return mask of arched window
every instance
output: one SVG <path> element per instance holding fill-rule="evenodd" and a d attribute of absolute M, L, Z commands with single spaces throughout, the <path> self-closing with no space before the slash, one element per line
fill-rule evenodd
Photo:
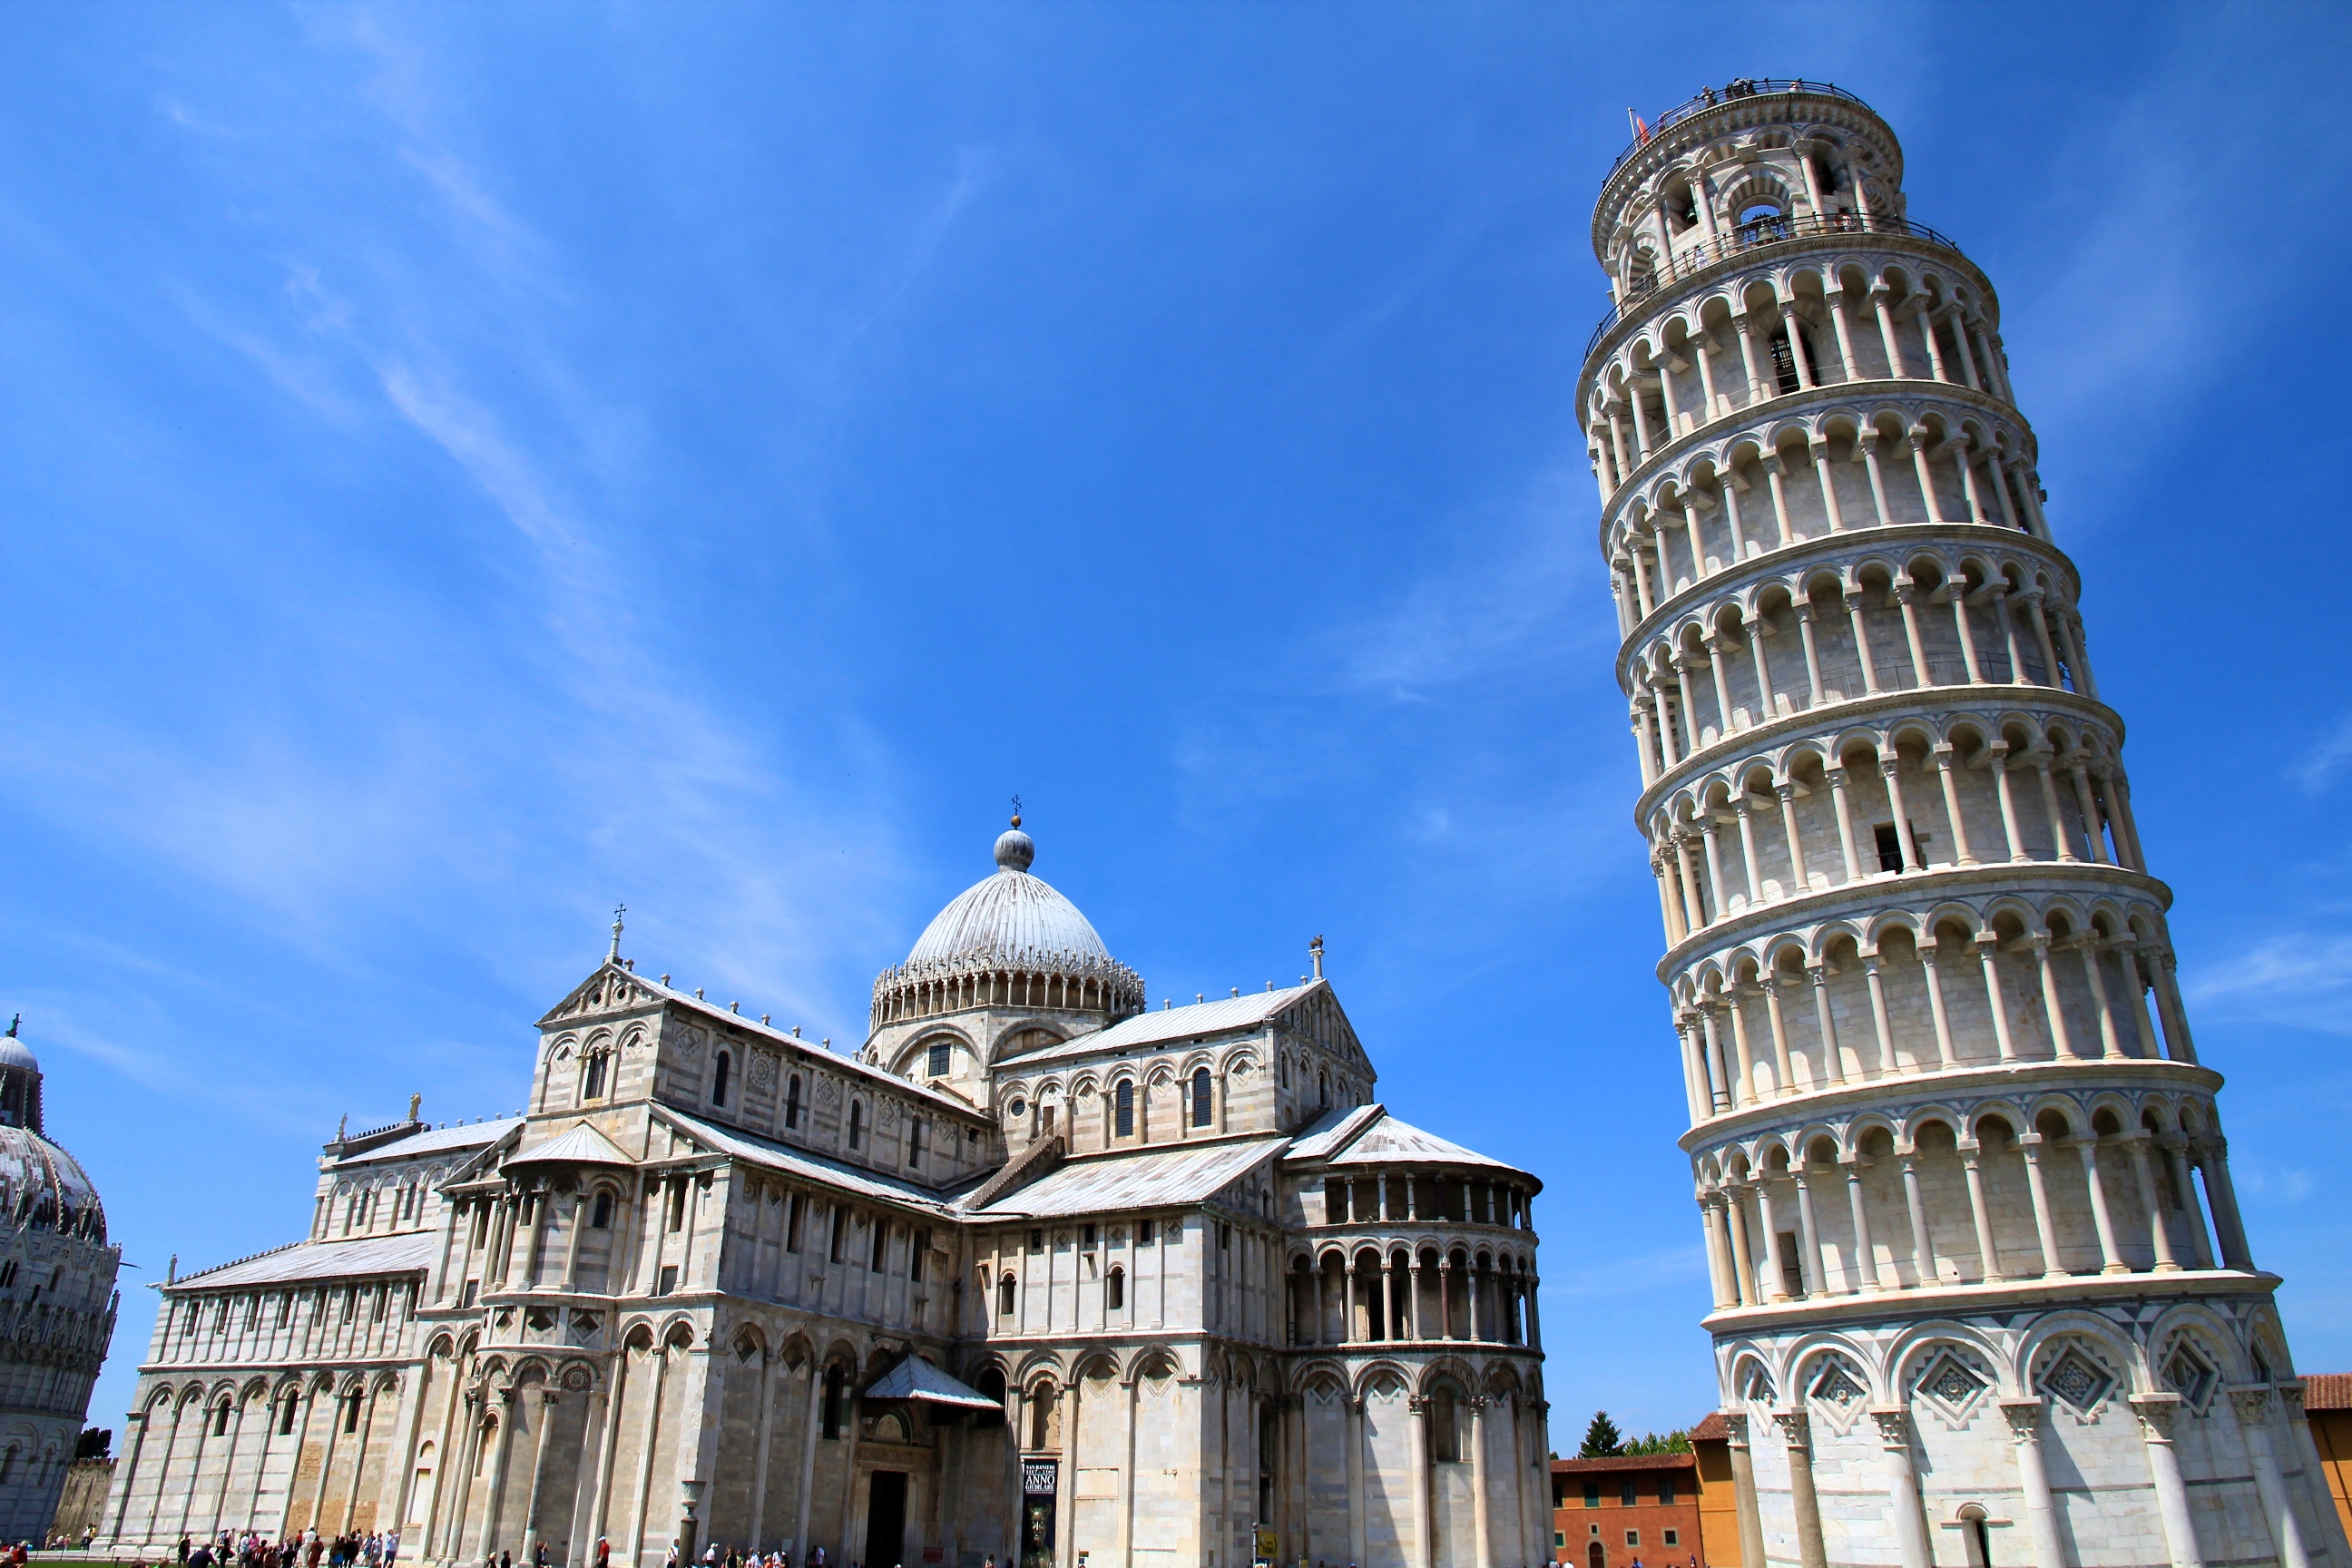
<path fill-rule="evenodd" d="M 603 1052 L 597 1052 L 587 1058 L 582 1093 L 584 1100 L 601 1099 L 605 1093 L 607 1058 Z"/>
<path fill-rule="evenodd" d="M 226 1434 L 231 1414 L 231 1405 L 225 1401 L 215 1408 L 213 1427 L 213 1436 L 222 1436 Z"/>
<path fill-rule="evenodd" d="M 714 1106 L 723 1108 L 726 1103 L 731 1068 L 731 1058 L 729 1053 L 722 1051 L 717 1054 L 711 1102 Z"/>
<path fill-rule="evenodd" d="M 613 1210 L 613 1194 L 608 1191 L 599 1191 L 592 1213 L 591 1226 L 596 1229 L 608 1229 L 611 1224 Z"/>
<path fill-rule="evenodd" d="M 362 1404 L 362 1393 L 354 1389 L 347 1397 L 343 1426 L 343 1430 L 346 1434 L 357 1432 Z"/>
<path fill-rule="evenodd" d="M 836 1440 L 841 1436 L 844 1375 L 841 1367 L 836 1363 L 828 1366 L 824 1377 L 822 1413 L 822 1434 L 828 1440 Z"/>
<path fill-rule="evenodd" d="M 1328 1072 L 1318 1072 L 1318 1106 L 1328 1106 L 1330 1101 L 1330 1081 Z"/>
<path fill-rule="evenodd" d="M 919 1169 L 926 1146 L 926 1123 L 921 1117 L 909 1118 L 907 1164 L 909 1169 Z"/>
<path fill-rule="evenodd" d="M 1113 1311 L 1124 1310 L 1125 1277 L 1123 1268 L 1114 1266 L 1108 1272 L 1106 1279 L 1106 1309 Z"/>
<path fill-rule="evenodd" d="M 1016 1282 L 1014 1275 L 1008 1271 L 1003 1275 L 998 1286 L 998 1308 L 1000 1316 L 1010 1317 L 1014 1313 L 1016 1303 Z"/>
<path fill-rule="evenodd" d="M 1032 1391 L 1030 1402 L 1033 1415 L 1031 1448 L 1038 1450 L 1045 1449 L 1054 1435 L 1053 1417 L 1057 1398 L 1056 1393 L 1050 1384 L 1041 1384 Z"/>
<path fill-rule="evenodd" d="M 1210 1070 L 1203 1066 L 1194 1071 L 1192 1080 L 1192 1124 L 1196 1128 L 1211 1127 L 1213 1117 L 1213 1081 Z"/>
<path fill-rule="evenodd" d="M 1447 1462 L 1459 1462 L 1461 1457 L 1455 1399 L 1452 1388 L 1442 1385 L 1436 1390 L 1432 1405 L 1432 1432 L 1433 1459 Z"/>
<path fill-rule="evenodd" d="M 278 1435 L 290 1435 L 293 1431 L 299 1406 L 299 1395 L 289 1392 L 281 1405 L 278 1427 Z"/>
<path fill-rule="evenodd" d="M 1115 1135 L 1121 1138 L 1132 1136 L 1134 1129 L 1134 1086 L 1132 1080 L 1122 1080 L 1117 1087 L 1115 1100 Z"/>
<path fill-rule="evenodd" d="M 850 1110 L 847 1136 L 847 1146 L 853 1151 L 861 1148 L 864 1124 L 864 1114 L 862 1102 L 853 1100 Z"/>
<path fill-rule="evenodd" d="M 803 1104 L 802 1092 L 802 1079 L 795 1073 L 788 1080 L 784 1124 L 787 1129 L 798 1129 Z"/>

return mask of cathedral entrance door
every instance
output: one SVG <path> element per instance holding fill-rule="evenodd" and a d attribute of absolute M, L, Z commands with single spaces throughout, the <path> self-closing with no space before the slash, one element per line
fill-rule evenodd
<path fill-rule="evenodd" d="M 901 1562 L 908 1476 L 903 1471 L 877 1471 L 871 1476 L 867 1514 L 868 1525 L 864 1562 L 877 1568 L 893 1568 Z"/>

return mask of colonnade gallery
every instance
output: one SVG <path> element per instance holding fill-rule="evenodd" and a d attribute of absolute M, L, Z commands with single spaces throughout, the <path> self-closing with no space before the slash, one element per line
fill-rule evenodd
<path fill-rule="evenodd" d="M 307 1236 L 285 1247 L 171 1280 L 142 1374 L 105 1531 L 117 1547 L 152 1549 L 215 1530 L 400 1531 L 404 1558 L 592 1562 L 600 1538 L 619 1563 L 731 1546 L 856 1563 L 1150 1562 L 1214 1568 L 1263 1555 L 1392 1564 L 1511 1564 L 1548 1559 L 1549 1520 L 1529 1175 L 1404 1123 L 1372 1098 L 1377 1074 L 1319 967 L 1297 984 L 1157 1009 L 1075 906 L 1038 877 L 1019 820 L 995 845 L 996 870 L 951 902 L 875 988 L 869 1038 L 853 1057 L 636 970 L 619 948 L 543 1018 L 525 1115 L 437 1127 L 409 1118 L 325 1146 Z"/>

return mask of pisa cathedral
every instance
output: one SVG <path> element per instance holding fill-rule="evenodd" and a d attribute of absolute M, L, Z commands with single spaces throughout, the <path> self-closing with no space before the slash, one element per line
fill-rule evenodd
<path fill-rule="evenodd" d="M 617 1564 L 738 1547 L 845 1563 L 1227 1568 L 1260 1558 L 1443 1568 L 1513 1568 L 1549 1559 L 1549 1502 L 1529 1175 L 1403 1122 L 1372 1097 L 1378 1075 L 1320 968 L 1297 984 L 1158 1009 L 1075 906 L 1029 870 L 1035 849 L 1018 819 L 995 845 L 996 870 L 948 905 L 873 991 L 870 1036 L 853 1058 L 636 971 L 619 947 L 541 1019 L 526 1114 L 437 1128 L 409 1118 L 325 1146 L 305 1237 L 274 1251 L 171 1279 L 138 1384 L 106 1531 L 119 1554 L 166 1551 L 183 1533 L 399 1531 L 404 1559 L 590 1563 L 604 1539 Z"/>
<path fill-rule="evenodd" d="M 1992 285 L 1948 237 L 1907 217 L 1898 142 L 1867 105 L 1821 83 L 1747 80 L 1700 95 L 1640 132 L 1602 185 L 1591 236 L 1616 302 L 1589 344 L 1577 393 L 1601 504 L 1599 539 L 1622 622 L 1616 675 L 1627 700 L 1643 784 L 1633 811 L 1656 877 L 1695 1180 L 1716 1304 L 1708 1320 L 1738 1485 L 1741 1561 L 1747 1564 L 2352 1565 L 2315 1452 L 2268 1274 L 2252 1258 L 2231 1189 L 2214 1069 L 2200 1062 L 2175 978 L 2166 886 L 2152 874 L 2132 813 L 2121 716 L 2102 700 L 2087 655 L 2077 567 L 2057 545 L 2001 346 Z"/>

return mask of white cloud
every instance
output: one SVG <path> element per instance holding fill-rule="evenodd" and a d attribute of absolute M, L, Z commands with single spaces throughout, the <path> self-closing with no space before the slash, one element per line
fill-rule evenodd
<path fill-rule="evenodd" d="M 2276 934 L 2246 947 L 2216 964 L 2200 966 L 2183 987 L 2189 1000 L 2215 1017 L 2252 1019 L 2340 1035 L 2352 1035 L 2352 935 L 2305 931 Z"/>
<path fill-rule="evenodd" d="M 2332 730 L 2299 762 L 2288 771 L 2288 777 L 2306 792 L 2316 795 L 2329 786 L 2352 761 L 2352 711 L 2341 716 Z"/>

